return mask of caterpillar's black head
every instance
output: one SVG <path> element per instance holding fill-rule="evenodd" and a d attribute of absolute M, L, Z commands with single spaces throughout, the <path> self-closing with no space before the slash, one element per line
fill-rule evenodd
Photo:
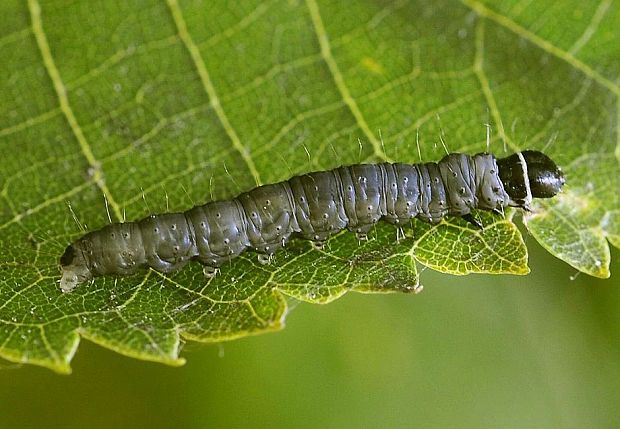
<path fill-rule="evenodd" d="M 497 160 L 499 175 L 506 191 L 517 206 L 528 207 L 530 198 L 550 198 L 556 195 L 565 183 L 564 173 L 548 156 L 538 151 L 528 150 Z"/>
<path fill-rule="evenodd" d="M 62 271 L 62 277 L 60 281 L 60 287 L 63 292 L 68 292 L 75 288 L 78 284 L 91 279 L 93 276 L 84 257 L 84 253 L 80 250 L 79 241 L 68 246 L 60 259 L 60 263 Z"/>

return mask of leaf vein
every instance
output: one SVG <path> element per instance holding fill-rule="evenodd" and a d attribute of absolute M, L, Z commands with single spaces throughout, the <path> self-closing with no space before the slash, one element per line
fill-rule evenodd
<path fill-rule="evenodd" d="M 484 59 L 484 21 L 479 21 L 476 26 L 475 45 L 474 72 L 479 82 L 494 121 L 498 129 L 498 134 L 504 145 L 508 142 L 513 150 L 518 151 L 518 150 L 506 134 L 500 112 L 496 101 L 490 86 L 489 80 L 485 73 L 483 65 Z"/>
<path fill-rule="evenodd" d="M 260 186 L 261 182 L 260 175 L 247 149 L 241 142 L 235 130 L 232 126 L 221 104 L 219 97 L 211 79 L 206 64 L 198 47 L 193 40 L 189 32 L 180 7 L 177 0 L 166 0 L 171 13 L 180 38 L 188 51 L 201 80 L 204 89 L 208 96 L 216 114 L 234 147 L 240 154 L 247 167 L 254 178 L 256 185 Z"/>
<path fill-rule="evenodd" d="M 612 2 L 611 0 L 602 0 L 599 4 L 588 26 L 577 40 L 569 50 L 568 53 L 571 55 L 575 55 L 590 39 L 596 31 L 600 23 L 606 14 Z"/>
<path fill-rule="evenodd" d="M 461 0 L 461 2 L 474 11 L 480 16 L 488 19 L 530 42 L 547 52 L 564 61 L 608 89 L 617 96 L 620 96 L 620 86 L 599 73 L 590 66 L 574 57 L 570 52 L 567 52 L 557 47 L 550 42 L 535 34 L 515 22 L 509 18 L 489 8 L 475 0 Z"/>
<path fill-rule="evenodd" d="M 59 100 L 60 108 L 66 119 L 76 139 L 85 158 L 93 170 L 93 179 L 105 197 L 112 208 L 117 219 L 122 220 L 122 213 L 119 205 L 115 200 L 110 191 L 105 183 L 105 177 L 101 167 L 101 164 L 94 155 L 90 145 L 83 132 L 72 109 L 67 96 L 67 92 L 53 58 L 43 27 L 41 16 L 41 7 L 37 0 L 28 0 L 28 4 L 32 22 L 32 29 L 46 70 L 53 84 L 54 89 Z"/>
<path fill-rule="evenodd" d="M 361 129 L 373 146 L 374 152 L 377 157 L 382 160 L 390 161 L 383 149 L 382 144 L 371 131 L 355 100 L 352 96 L 341 72 L 332 54 L 329 39 L 322 20 L 318 6 L 315 0 L 306 0 L 312 23 L 320 46 L 321 54 L 330 72 L 338 90 L 343 100 L 350 110 Z"/>

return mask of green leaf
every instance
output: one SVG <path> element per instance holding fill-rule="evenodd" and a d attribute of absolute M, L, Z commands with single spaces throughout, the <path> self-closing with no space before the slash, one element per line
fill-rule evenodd
<path fill-rule="evenodd" d="M 9 0 L 1 4 L 4 20 L 0 30 L 0 146 L 3 155 L 0 175 L 0 356 L 12 361 L 34 363 L 65 373 L 82 337 L 129 356 L 171 364 L 183 364 L 179 351 L 182 340 L 220 341 L 282 328 L 286 311 L 286 296 L 322 304 L 353 290 L 364 292 L 419 291 L 417 263 L 454 275 L 475 272 L 526 274 L 527 251 L 509 212 L 505 219 L 478 212 L 485 229 L 478 232 L 461 219 L 449 219 L 434 227 L 415 220 L 398 241 L 396 228 L 381 223 L 362 244 L 351 233 L 341 233 L 317 251 L 306 241 L 294 240 L 265 267 L 249 251 L 222 268 L 221 275 L 208 280 L 197 263 L 169 276 L 151 271 L 124 278 L 103 277 L 68 294 L 60 294 L 58 260 L 67 244 L 82 234 L 75 219 L 93 230 L 113 221 L 138 219 L 150 213 L 183 210 L 214 199 L 230 198 L 261 183 L 273 183 L 299 173 L 359 162 L 437 160 L 445 154 L 442 139 L 449 150 L 471 153 L 487 149 L 485 123 L 491 124 L 490 149 L 498 154 L 529 148 L 545 149 L 565 170 L 569 181 L 560 197 L 536 205 L 534 213 L 526 217 L 528 230 L 550 251 L 582 271 L 601 277 L 609 276 L 609 242 L 620 245 L 618 117 L 619 11 L 604 0 L 599 6 L 567 2 L 552 6 L 532 3 L 426 2 L 242 2 L 158 1 L 104 3 Z"/>

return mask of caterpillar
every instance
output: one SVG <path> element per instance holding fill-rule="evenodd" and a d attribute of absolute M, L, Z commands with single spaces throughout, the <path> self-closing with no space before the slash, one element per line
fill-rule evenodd
<path fill-rule="evenodd" d="M 471 214 L 472 209 L 490 210 L 501 214 L 504 207 L 513 206 L 529 211 L 533 198 L 551 198 L 559 192 L 565 181 L 564 173 L 548 156 L 538 151 L 526 150 L 501 159 L 487 153 L 472 155 L 451 152 L 438 162 L 414 164 L 394 163 L 362 164 L 344 166 L 328 171 L 320 171 L 296 176 L 282 182 L 260 186 L 227 201 L 216 201 L 194 207 L 185 212 L 156 214 L 134 222 L 112 223 L 86 234 L 68 246 L 60 259 L 62 274 L 60 285 L 62 292 L 71 291 L 81 283 L 102 275 L 129 275 L 147 266 L 165 274 L 179 269 L 194 258 L 205 265 L 205 275 L 213 274 L 219 266 L 250 247 L 259 253 L 259 261 L 264 263 L 295 234 L 319 245 L 332 235 L 347 227 L 362 239 L 380 219 L 399 225 L 416 218 L 429 223 L 436 223 L 446 216 L 460 216 L 478 228 L 483 227 Z"/>

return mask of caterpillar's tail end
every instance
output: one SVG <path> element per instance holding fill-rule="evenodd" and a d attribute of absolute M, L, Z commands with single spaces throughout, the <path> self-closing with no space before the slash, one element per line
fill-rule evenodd
<path fill-rule="evenodd" d="M 70 292 L 80 284 L 91 279 L 93 275 L 84 260 L 81 252 L 77 252 L 74 246 L 69 245 L 60 259 L 60 263 L 62 271 L 62 276 L 60 282 L 60 288 L 63 293 Z"/>

